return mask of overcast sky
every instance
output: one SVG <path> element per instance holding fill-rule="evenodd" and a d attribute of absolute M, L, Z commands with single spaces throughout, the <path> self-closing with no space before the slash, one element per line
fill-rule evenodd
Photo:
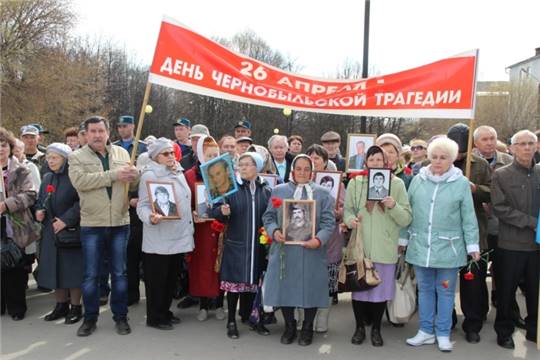
<path fill-rule="evenodd" d="M 293 58 L 303 67 L 301 74 L 315 76 L 334 77 L 337 68 L 348 58 L 362 62 L 364 1 L 313 1 L 288 0 L 256 1 L 233 0 L 221 1 L 197 0 L 168 1 L 164 0 L 141 1 L 109 0 L 74 0 L 74 8 L 79 17 L 76 34 L 113 40 L 144 64 L 151 63 L 161 20 L 164 14 L 172 17 L 204 36 L 232 37 L 237 32 L 251 28 L 272 47 Z M 422 65 L 472 49 L 480 48 L 478 80 L 507 80 L 506 66 L 534 56 L 534 48 L 540 47 L 539 0 L 371 0 L 370 58 L 370 75 L 391 73 Z"/>

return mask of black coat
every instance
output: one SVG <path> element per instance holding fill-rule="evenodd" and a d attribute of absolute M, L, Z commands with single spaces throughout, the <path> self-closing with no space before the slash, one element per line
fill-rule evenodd
<path fill-rule="evenodd" d="M 52 225 L 53 218 L 57 217 L 69 227 L 78 226 L 80 221 L 80 214 L 79 197 L 68 176 L 68 167 L 67 163 L 59 173 L 50 172 L 45 175 L 40 188 L 37 208 L 46 210 L 46 215 L 43 223 L 42 238 L 40 244 L 40 251 L 38 279 L 38 284 L 43 287 L 51 289 L 60 288 L 81 288 L 83 276 L 83 265 L 82 252 L 81 248 L 71 249 L 57 249 L 55 245 L 55 236 Z M 54 186 L 54 193 L 49 197 L 47 190 L 48 185 Z"/>
<path fill-rule="evenodd" d="M 225 234 L 220 276 L 222 281 L 251 284 L 258 284 L 260 276 L 266 267 L 264 246 L 259 243 L 259 229 L 263 226 L 262 217 L 270 200 L 271 188 L 258 177 L 256 181 L 256 190 L 253 198 L 247 181 L 240 185 L 237 192 L 226 197 L 226 203 L 230 206 L 231 215 L 227 217 L 223 216 L 220 209 L 221 204 L 216 204 L 212 210 L 211 216 L 229 225 Z"/>

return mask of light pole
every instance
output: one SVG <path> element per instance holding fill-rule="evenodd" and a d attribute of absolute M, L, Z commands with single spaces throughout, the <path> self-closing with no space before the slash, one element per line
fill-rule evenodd
<path fill-rule="evenodd" d="M 283 113 L 287 120 L 287 137 L 289 137 L 291 136 L 291 132 L 293 116 L 293 110 L 287 107 L 283 109 Z"/>
<path fill-rule="evenodd" d="M 363 51 L 362 74 L 362 78 L 368 78 L 368 69 L 369 47 L 369 33 L 370 11 L 370 0 L 365 0 L 364 21 L 364 34 Z M 366 116 L 361 116 L 360 125 L 362 133 L 366 133 L 367 129 L 367 123 Z"/>

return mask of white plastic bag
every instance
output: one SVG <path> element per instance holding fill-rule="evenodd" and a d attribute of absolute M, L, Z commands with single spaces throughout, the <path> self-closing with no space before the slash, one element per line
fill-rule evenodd
<path fill-rule="evenodd" d="M 416 282 L 412 265 L 408 264 L 404 261 L 405 256 L 401 255 L 398 261 L 396 269 L 396 288 L 394 300 L 388 302 L 387 307 L 389 321 L 396 324 L 406 324 L 416 311 Z"/>

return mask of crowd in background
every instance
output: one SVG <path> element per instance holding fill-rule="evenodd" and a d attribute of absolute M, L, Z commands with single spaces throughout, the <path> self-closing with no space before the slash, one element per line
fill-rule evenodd
<path fill-rule="evenodd" d="M 140 280 L 145 283 L 147 327 L 171 331 L 181 320 L 171 309 L 173 298 L 184 297 L 177 307 L 199 306 L 198 321 L 205 321 L 211 314 L 226 322 L 226 335 L 232 339 L 240 338 L 237 317 L 262 336 L 270 334 L 269 325 L 276 323 L 275 311 L 280 310 L 284 318 L 283 345 L 298 340 L 299 345 L 311 345 L 315 332 L 327 332 L 331 306 L 338 302 L 338 280 L 343 249 L 353 238 L 362 243 L 362 253 L 373 262 L 382 282 L 371 289 L 352 292 L 352 311 L 355 321 L 351 343 L 361 345 L 369 325 L 372 346 L 384 346 L 381 324 L 389 302 L 394 300 L 396 268 L 400 256 L 413 266 L 417 281 L 418 333 L 404 341 L 411 346 L 437 343 L 440 351 L 452 351 L 450 335 L 457 322 L 454 300 L 457 285 L 464 319 L 461 325 L 468 343 L 480 343 L 480 333 L 491 305 L 497 309 L 494 327 L 500 347 L 514 349 L 512 335 L 516 326 L 526 330 L 526 339 L 536 343 L 540 247 L 535 241 L 540 201 L 540 146 L 538 135 L 525 129 L 514 134 L 508 147 L 497 139 L 496 129 L 482 125 L 473 131 L 473 149 L 468 149 L 469 127 L 459 123 L 429 139 L 412 139 L 407 145 L 393 133 L 377 135 L 374 145 L 361 151 L 363 169 L 390 169 L 389 192 L 378 201 L 368 199 L 369 182 L 366 171 L 348 171 L 351 160 L 340 153 L 341 135 L 332 131 L 322 134 L 320 144 L 304 144 L 303 137 L 274 135 L 263 145 L 253 143 L 250 120 L 240 120 L 230 134 L 215 140 L 206 126 L 182 117 L 171 125 L 171 139 L 149 136 L 141 142 L 134 139 L 135 118 L 122 115 L 113 130 L 105 117 L 91 116 L 78 127 L 66 129 L 64 142 L 45 143 L 46 130 L 38 123 L 21 127 L 20 138 L 0 127 L 0 161 L 3 171 L 0 204 L 2 239 L 13 243 L 22 253 L 16 265 L 2 268 L 2 311 L 16 320 L 25 319 L 28 276 L 33 270 L 40 290 L 54 290 L 55 305 L 44 321 L 64 319 L 67 325 L 83 321 L 76 335 L 89 336 L 96 330 L 100 307 L 109 302 L 118 334 L 129 334 L 128 307 L 140 302 Z M 202 182 L 201 166 L 227 152 L 232 160 L 238 191 L 209 206 L 207 218 L 197 209 L 197 185 Z M 315 200 L 314 233 L 299 246 L 285 246 L 284 200 Z M 342 171 L 337 199 L 326 188 L 314 182 L 314 172 Z M 175 202 L 158 212 L 152 199 L 170 193 L 147 186 L 149 182 L 173 183 Z M 517 306 L 516 291 L 519 286 L 526 298 L 526 313 Z M 276 186 L 263 179 L 262 174 L 276 175 Z M 470 158 L 470 172 L 465 176 L 468 154 Z M 491 295 L 485 280 L 491 275 Z M 110 142 L 114 129 L 119 140 Z M 136 162 L 132 165 L 130 156 L 135 150 Z"/>

